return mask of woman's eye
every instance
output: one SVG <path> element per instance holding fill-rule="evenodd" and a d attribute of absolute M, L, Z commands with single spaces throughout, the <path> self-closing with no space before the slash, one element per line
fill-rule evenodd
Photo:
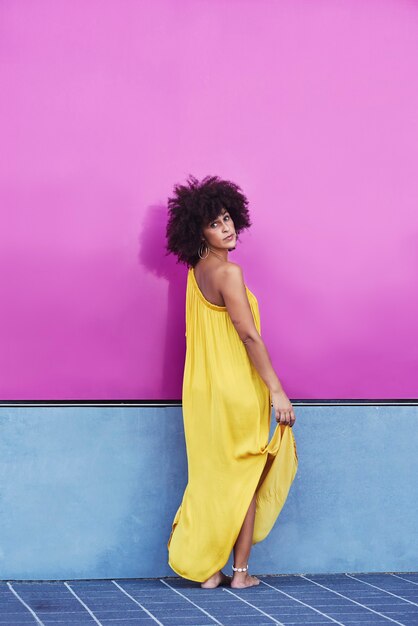
<path fill-rule="evenodd" d="M 228 216 L 227 214 L 224 219 L 227 220 L 231 219 L 230 218 L 229 214 Z"/>
<path fill-rule="evenodd" d="M 217 222 L 213 223 L 209 226 L 211 226 L 211 228 L 216 227 L 217 223 L 215 223 Z"/>

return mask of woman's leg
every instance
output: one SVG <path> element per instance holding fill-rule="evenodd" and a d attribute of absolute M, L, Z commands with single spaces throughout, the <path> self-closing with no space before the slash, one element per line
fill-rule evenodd
<path fill-rule="evenodd" d="M 234 556 L 234 566 L 240 568 L 247 566 L 252 545 L 256 507 L 256 494 L 254 494 L 233 550 Z M 230 587 L 241 588 L 257 585 L 261 582 L 257 578 L 248 574 L 248 571 L 243 572 L 234 572 Z"/>
<path fill-rule="evenodd" d="M 274 457 L 268 455 L 265 466 L 262 473 L 242 526 L 234 547 L 234 567 L 244 567 L 247 565 L 252 545 L 252 541 L 254 526 L 256 507 L 256 495 L 257 491 L 269 470 Z M 232 580 L 220 570 L 200 585 L 204 588 L 214 588 L 220 585 L 231 583 L 231 586 L 240 588 L 257 585 L 261 582 L 256 577 L 248 575 L 248 572 L 234 572 Z"/>
<path fill-rule="evenodd" d="M 239 534 L 234 547 L 234 559 L 235 567 L 245 567 L 248 561 L 249 556 L 252 544 L 256 505 L 255 494 L 254 494 Z M 214 588 L 222 584 L 230 584 L 235 587 L 245 587 L 259 584 L 260 581 L 256 578 L 247 574 L 247 572 L 234 572 L 233 578 L 228 577 L 220 570 L 200 585 L 204 588 Z"/>
<path fill-rule="evenodd" d="M 254 494 L 239 534 L 234 547 L 234 561 L 235 567 L 245 567 L 248 561 L 251 549 L 254 525 L 256 505 L 256 496 Z M 230 582 L 231 586 L 241 588 L 259 584 L 260 581 L 255 577 L 249 576 L 247 572 L 234 572 L 232 580 L 224 575 L 222 571 L 218 571 L 212 576 L 200 585 L 204 588 L 214 588 L 222 584 Z"/>
<path fill-rule="evenodd" d="M 254 495 L 252 499 L 248 510 L 236 542 L 234 546 L 234 567 L 245 567 L 247 566 L 251 550 L 254 527 L 256 508 L 256 495 L 258 490 L 270 468 L 274 457 L 268 454 L 267 456 L 266 463 L 260 478 Z M 244 587 L 256 585 L 260 583 L 259 579 L 254 576 L 248 575 L 248 571 L 244 572 L 234 572 L 233 578 L 231 582 L 231 586 L 236 587 Z"/>

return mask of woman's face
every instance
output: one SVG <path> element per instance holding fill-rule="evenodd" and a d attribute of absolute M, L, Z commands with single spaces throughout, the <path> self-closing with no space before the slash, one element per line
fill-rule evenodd
<path fill-rule="evenodd" d="M 233 221 L 229 213 L 224 208 L 216 219 L 212 221 L 205 227 L 203 229 L 202 233 L 208 245 L 214 248 L 227 249 L 234 249 L 236 245 L 236 235 Z"/>

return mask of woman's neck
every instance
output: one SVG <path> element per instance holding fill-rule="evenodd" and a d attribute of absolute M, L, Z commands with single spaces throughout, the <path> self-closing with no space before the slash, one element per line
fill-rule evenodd
<path fill-rule="evenodd" d="M 213 254 L 215 256 L 222 261 L 227 262 L 228 260 L 228 250 L 223 250 L 217 251 L 213 249 L 213 248 L 209 246 L 209 252 Z"/>

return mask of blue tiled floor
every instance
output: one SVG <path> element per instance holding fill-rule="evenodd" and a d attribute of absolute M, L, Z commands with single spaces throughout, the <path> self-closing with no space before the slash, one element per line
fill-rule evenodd
<path fill-rule="evenodd" d="M 49 626 L 82 626 L 86 625 L 119 626 L 210 626 L 216 624 L 226 626 L 270 626 L 274 624 L 288 626 L 338 624 L 346 626 L 389 625 L 418 626 L 418 573 L 374 573 L 370 574 L 350 574 L 261 576 L 262 583 L 257 587 L 240 590 L 225 587 L 204 591 L 200 585 L 180 578 L 52 581 L 0 581 L 0 626 L 12 626 L 34 624 Z"/>

